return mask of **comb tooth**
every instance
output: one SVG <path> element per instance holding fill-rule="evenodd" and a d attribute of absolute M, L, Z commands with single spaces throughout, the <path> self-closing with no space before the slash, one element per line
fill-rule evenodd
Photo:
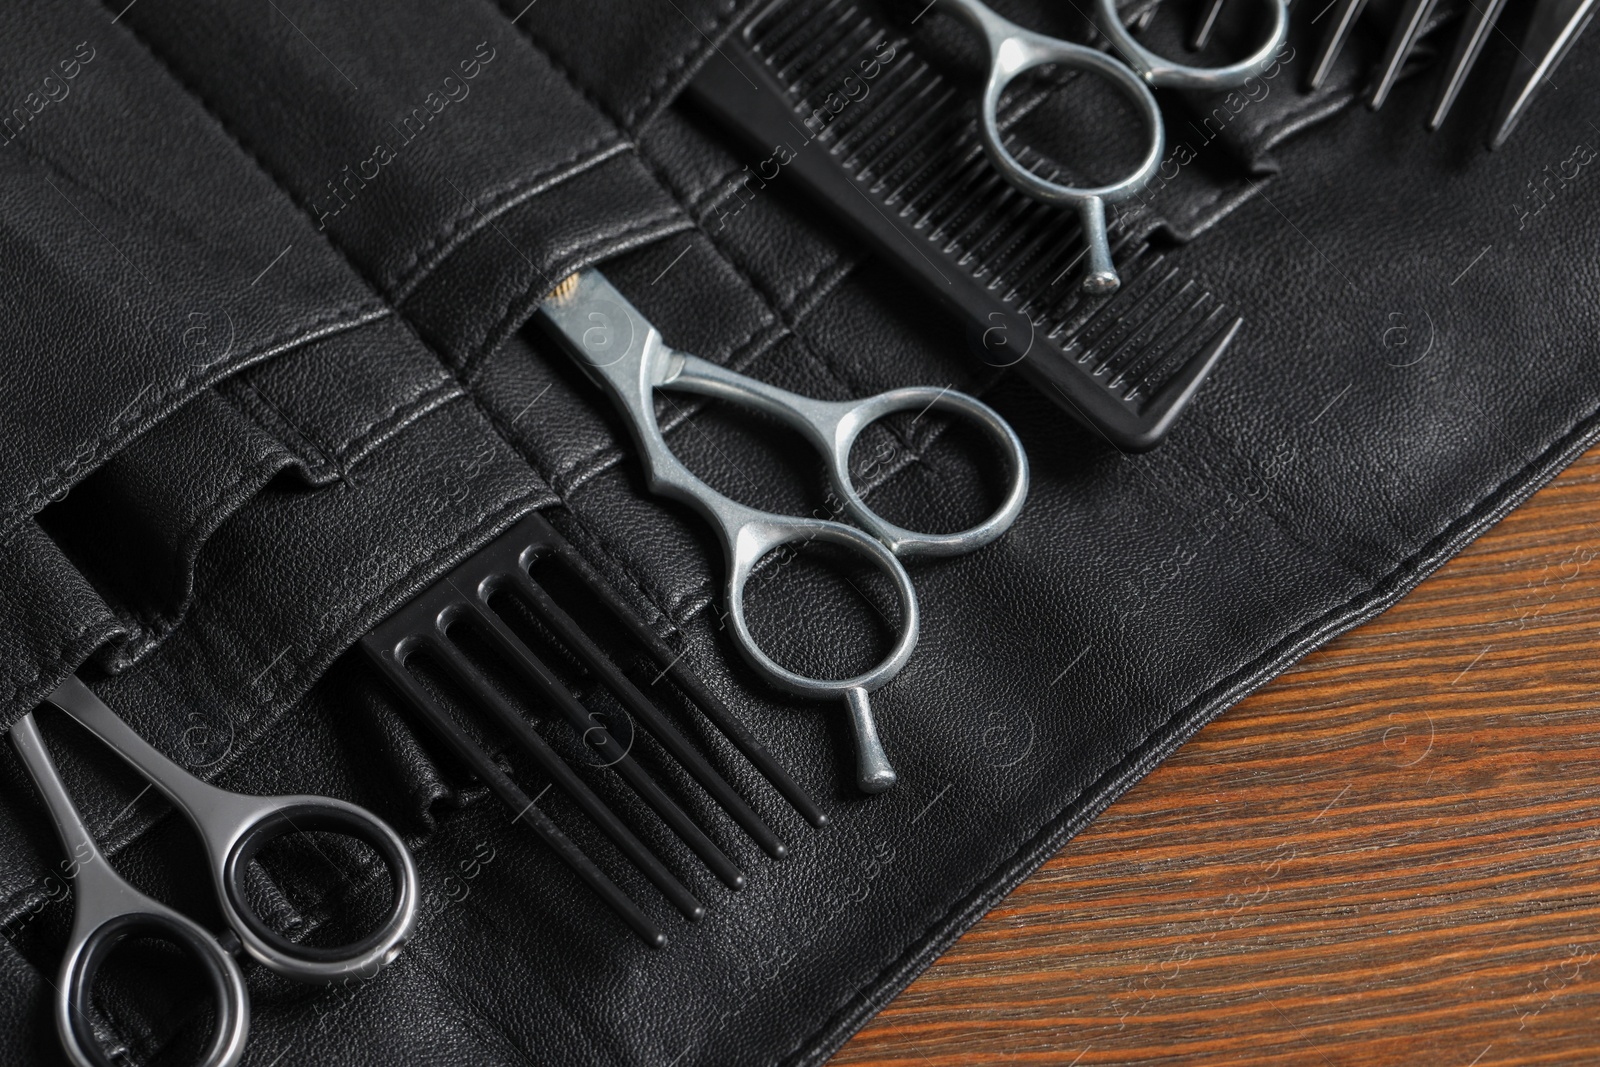
<path fill-rule="evenodd" d="M 1157 255 L 1150 259 L 1142 270 L 1135 272 L 1131 263 L 1124 265 L 1129 280 L 1122 290 L 1123 299 L 1106 301 L 1075 329 L 1075 343 L 1082 344 L 1084 351 L 1079 360 L 1084 360 L 1108 337 L 1114 334 L 1119 325 L 1127 320 L 1133 313 L 1130 303 L 1137 307 L 1142 282 L 1149 272 L 1165 262 L 1165 256 Z"/>
<path fill-rule="evenodd" d="M 1201 312 L 1207 305 L 1217 303 L 1213 295 L 1203 289 L 1188 306 L 1173 316 L 1170 322 L 1163 326 L 1162 333 L 1153 339 L 1140 358 L 1150 361 L 1129 375 L 1133 382 L 1123 395 L 1126 402 L 1135 402 L 1142 393 L 1155 394 L 1164 385 L 1170 373 L 1176 369 L 1180 358 L 1181 347 L 1170 350 L 1164 349 L 1161 343 L 1164 336 L 1186 321 L 1203 324 L 1210 316 L 1221 309 L 1215 307 L 1211 313 Z M 1185 285 L 1185 291 L 1195 287 L 1192 282 Z M 1188 332 L 1194 332 L 1192 324 Z"/>
<path fill-rule="evenodd" d="M 914 226 L 918 229 L 930 227 L 929 239 L 936 239 L 943 220 L 936 218 L 943 209 L 953 204 L 957 210 L 970 199 L 966 194 L 974 182 L 981 182 L 991 168 L 986 165 L 987 161 L 980 151 L 974 148 L 969 153 L 961 168 L 937 186 L 930 187 L 935 194 L 924 207 Z"/>
<path fill-rule="evenodd" d="M 1236 315 L 1211 333 L 1202 346 L 1198 340 L 1211 322 L 1222 322 L 1227 316 L 1227 307 L 1220 305 L 1211 313 L 1192 327 L 1178 343 L 1177 350 L 1186 350 L 1194 343 L 1198 354 L 1189 360 L 1202 365 L 1229 346 L 1243 325 L 1243 318 Z"/>
<path fill-rule="evenodd" d="M 1374 110 L 1381 108 L 1386 101 L 1436 4 L 1436 0 L 1407 0 L 1389 40 L 1384 58 L 1380 65 L 1379 77 L 1370 97 L 1369 106 Z"/>
<path fill-rule="evenodd" d="M 1433 130 L 1438 130 L 1446 119 L 1464 85 L 1467 76 L 1475 66 L 1499 15 L 1505 6 L 1506 0 L 1474 0 L 1465 15 L 1465 23 L 1456 42 L 1429 126 Z"/>
<path fill-rule="evenodd" d="M 1048 205 L 1035 202 L 1036 225 L 1034 236 L 1010 258 L 1009 262 L 1015 274 L 1014 279 L 1008 282 L 1009 288 L 1003 296 L 1006 301 L 1016 300 L 1019 307 L 1027 308 L 1040 293 L 1035 292 L 1026 300 L 1019 298 L 1025 286 L 1052 272 L 1048 270 L 1050 255 L 1039 263 L 1030 265 L 1030 260 L 1042 248 L 1049 248 L 1053 253 L 1070 243 L 1064 239 L 1068 227 L 1064 225 L 1064 218 Z M 1000 269 L 996 266 L 998 280 Z"/>
<path fill-rule="evenodd" d="M 962 264 L 973 263 L 972 273 L 975 278 L 982 278 L 998 260 L 1004 262 L 1004 254 L 1014 241 L 1022 235 L 1021 219 L 1034 202 L 1008 186 L 1000 191 L 997 211 L 990 211 L 975 215 L 974 226 L 979 219 L 988 224 L 969 244 L 959 260 Z"/>
<path fill-rule="evenodd" d="M 845 30 L 838 40 L 822 48 L 818 65 L 807 70 L 799 94 L 809 98 L 814 91 L 822 90 L 826 96 L 838 90 L 846 77 L 852 76 L 854 69 L 853 59 L 855 55 L 872 47 L 876 40 L 885 36 L 881 30 L 874 33 L 871 20 L 861 16 L 858 9 L 852 9 L 856 19 L 855 25 Z M 862 109 L 848 106 L 841 114 L 841 119 Z M 832 64 L 825 67 L 821 64 Z"/>
<path fill-rule="evenodd" d="M 451 674 L 454 680 L 491 711 L 521 749 L 530 755 L 555 782 L 569 793 L 582 810 L 610 836 L 620 851 L 650 879 L 686 918 L 697 922 L 704 914 L 704 907 L 588 786 L 562 760 L 451 641 L 444 638 L 429 639 L 428 649 Z"/>
<path fill-rule="evenodd" d="M 1538 6 L 1513 66 L 1513 71 L 1496 117 L 1494 133 L 1489 145 L 1493 150 L 1503 146 L 1525 113 L 1537 89 L 1565 58 L 1566 54 L 1593 16 L 1597 0 L 1548 0 Z"/>
<path fill-rule="evenodd" d="M 810 21 L 812 25 L 808 29 L 820 28 L 815 35 L 807 39 L 785 59 L 779 60 L 774 56 L 775 73 L 793 88 L 797 87 L 792 74 L 796 67 L 808 62 L 819 51 L 826 53 L 827 45 L 831 43 L 829 35 L 835 40 L 839 37 L 838 28 L 855 10 L 854 4 L 843 4 L 843 11 L 835 11 L 830 21 L 823 25 L 820 19 L 830 11 L 841 6 L 841 0 L 831 0 L 826 8 Z"/>
<path fill-rule="evenodd" d="M 503 656 L 508 658 L 521 676 L 562 713 L 581 741 L 593 745 L 606 759 L 609 765 L 651 807 L 725 885 L 736 890 L 744 887 L 744 875 L 733 862 L 715 845 L 671 797 L 667 795 L 614 738 L 590 716 L 587 710 L 506 624 L 503 619 L 476 598 L 469 598 L 470 611 Z M 503 719 L 513 720 L 518 733 L 526 728 L 525 720 L 496 693 L 495 712 Z M 590 740 L 598 732 L 599 743 Z"/>
<path fill-rule="evenodd" d="M 1157 353 L 1162 333 L 1184 313 L 1184 299 L 1197 287 L 1193 281 L 1185 281 L 1164 299 L 1158 308 L 1123 341 L 1107 360 L 1107 365 L 1114 370 L 1114 376 L 1108 383 L 1109 388 L 1121 390 L 1124 382 L 1139 382 L 1144 361 Z M 1162 288 L 1168 288 L 1169 282 L 1162 282 Z"/>
<path fill-rule="evenodd" d="M 943 142 L 946 148 L 952 140 L 959 140 L 959 133 L 951 134 L 951 130 L 959 130 L 963 123 L 957 90 L 942 85 L 943 92 L 939 99 L 911 119 L 901 131 L 881 151 L 878 162 L 889 162 L 890 166 L 884 169 L 875 188 L 881 188 L 892 179 L 895 171 L 909 161 L 914 163 L 920 154 L 926 157 L 938 157 L 938 148 L 925 152 L 930 143 Z M 892 192 L 884 196 L 885 203 L 891 203 L 907 185 L 908 179 L 900 181 Z M 875 168 L 871 162 L 862 170 L 863 175 Z"/>
<path fill-rule="evenodd" d="M 370 659 L 454 755 L 484 781 L 504 804 L 518 814 L 515 818 L 528 824 L 563 862 L 646 943 L 659 949 L 666 943 L 665 935 L 618 886 L 527 797 L 411 676 L 395 647 L 385 648 L 369 637 L 360 643 Z"/>
<path fill-rule="evenodd" d="M 818 19 L 826 14 L 830 8 L 837 7 L 841 0 L 829 0 L 820 10 L 814 5 L 799 3 L 792 5 L 791 14 L 783 33 L 773 32 L 766 35 L 758 46 L 767 62 L 781 78 L 781 70 L 790 65 L 796 53 L 805 49 L 815 38 L 806 35 L 814 30 Z"/>
<path fill-rule="evenodd" d="M 755 813 L 738 793 L 682 737 L 655 706 L 525 571 L 520 568 L 512 574 L 516 583 L 535 613 L 624 704 L 724 810 L 772 857 L 780 858 L 788 852 L 786 846 Z"/>
<path fill-rule="evenodd" d="M 1200 19 L 1197 23 L 1189 45 L 1192 50 L 1198 51 L 1204 49 L 1208 44 L 1226 0 L 1208 0 L 1207 6 L 1203 11 Z"/>
<path fill-rule="evenodd" d="M 876 169 L 892 170 L 900 157 L 895 154 L 912 126 L 942 116 L 954 96 L 954 92 L 935 77 L 926 78 L 916 93 L 901 105 L 899 113 L 888 116 L 879 125 L 887 129 L 876 137 L 887 135 L 887 140 L 874 147 L 871 137 L 865 141 L 848 157 L 843 160 L 845 166 L 854 170 L 858 178 L 863 181 Z M 912 119 L 896 131 L 895 123 L 909 114 Z M 927 68 L 924 64 L 914 75 L 919 78 Z M 868 157 L 858 167 L 856 162 L 864 156 Z M 927 101 L 937 93 L 937 100 Z"/>
<path fill-rule="evenodd" d="M 1009 202 L 1008 192 L 1014 192 L 999 174 L 990 167 L 988 174 L 982 175 L 970 198 L 976 204 L 964 221 L 957 212 L 946 221 L 955 225 L 941 250 L 947 254 L 957 256 L 957 261 L 964 264 L 971 259 L 974 248 L 984 240 L 991 237 L 999 216 L 1003 218 Z M 974 233 L 978 234 L 969 246 L 967 241 Z"/>
<path fill-rule="evenodd" d="M 907 74 L 902 74 L 902 68 L 887 68 L 881 76 L 883 80 L 879 88 L 882 94 L 875 106 L 855 109 L 857 117 L 839 133 L 831 150 L 839 156 L 845 169 L 853 171 L 858 154 L 857 145 L 870 142 L 875 131 L 882 128 L 890 119 L 909 106 L 908 96 L 913 99 L 929 88 L 923 77 L 926 67 L 920 67 Z M 904 48 L 904 41 L 898 41 L 895 47 Z"/>
<path fill-rule="evenodd" d="M 1089 362 L 1092 356 L 1098 355 L 1094 362 L 1094 373 L 1100 374 L 1110 370 L 1112 361 L 1132 337 L 1136 335 L 1150 316 L 1152 305 L 1159 307 L 1157 301 L 1162 288 L 1179 273 L 1174 269 L 1168 272 L 1165 277 L 1144 289 L 1132 304 L 1123 306 L 1115 317 L 1106 316 L 1105 320 L 1108 324 L 1103 334 L 1092 342 L 1082 358 L 1084 362 Z"/>
<path fill-rule="evenodd" d="M 799 181 L 831 204 L 885 256 L 901 265 L 918 283 L 950 302 L 972 324 L 990 322 L 994 313 L 1026 316 L 1042 348 L 1020 367 L 1023 375 L 1120 448 L 1141 451 L 1157 444 L 1223 352 L 1174 350 L 1171 336 L 1188 329 L 1182 306 L 1192 289 L 1170 304 L 1178 285 L 1170 285 L 1145 304 L 1151 278 L 1124 298 L 1085 296 L 1067 276 L 1082 271 L 1088 252 L 1082 221 L 1075 212 L 1022 196 L 997 176 L 978 137 L 971 88 L 943 75 L 872 4 L 850 0 L 848 43 L 894 39 L 900 58 L 832 125 L 827 149 L 807 154 L 796 169 Z M 734 106 L 748 87 L 733 84 L 740 75 L 712 64 L 693 80 L 690 90 L 709 111 L 759 144 L 786 137 L 815 103 L 784 88 L 764 37 L 752 56 L 748 38 L 731 42 L 734 69 L 756 84 L 759 106 Z M 836 6 L 822 12 L 822 0 L 772 0 L 771 9 L 797 12 L 783 23 L 787 58 L 805 52 L 807 72 L 842 72 L 851 57 L 822 48 L 838 43 Z M 1366 0 L 1316 0 L 1336 15 L 1323 66 L 1328 69 Z M 1113 256 L 1125 279 L 1135 274 L 1128 248 L 1147 262 L 1153 254 L 1130 226 L 1117 225 Z M 1001 109 L 1001 128 L 1013 131 L 1052 89 L 1012 93 Z M 1011 138 L 1008 143 L 1021 164 L 1043 177 L 1061 169 Z M 1153 386 L 1164 375 L 1160 391 L 1141 411 L 1126 396 Z M 1112 318 L 1131 309 L 1140 316 L 1113 330 Z M 1219 0 L 1200 0 L 1210 23 Z M 1103 405 L 1102 399 L 1116 400 L 1121 412 Z"/>
<path fill-rule="evenodd" d="M 879 175 L 872 188 L 875 194 L 888 186 L 901 166 L 914 159 L 929 141 L 960 122 L 953 114 L 956 106 L 956 90 L 935 81 L 929 88 L 941 90 L 938 98 L 920 109 L 897 131 L 893 133 L 873 157 L 867 160 L 858 173 L 862 181 L 875 172 Z M 897 188 L 882 197 L 885 203 L 893 203 Z"/>
<path fill-rule="evenodd" d="M 1345 45 L 1357 19 L 1366 5 L 1367 0 L 1337 0 L 1337 5 L 1332 14 L 1332 19 L 1325 33 L 1323 43 L 1307 81 L 1307 88 L 1311 90 L 1320 89 L 1331 71 Z"/>
<path fill-rule="evenodd" d="M 911 168 L 883 198 L 886 204 L 892 204 L 898 199 L 905 198 L 908 205 L 916 198 L 912 188 L 930 168 L 957 165 L 972 157 L 972 151 L 980 151 L 975 140 L 963 137 L 959 131 L 964 122 L 953 109 L 939 113 L 914 142 L 901 142 L 903 150 L 897 168 L 910 160 Z M 952 138 L 952 130 L 957 131 Z"/>
<path fill-rule="evenodd" d="M 767 14 L 753 22 L 749 34 L 751 49 L 771 63 L 775 53 L 779 53 L 792 38 L 793 33 L 806 27 L 813 5 L 801 2 L 797 3 L 772 5 Z"/>
<path fill-rule="evenodd" d="M 554 551 L 571 571 L 580 578 L 597 600 L 652 657 L 690 699 L 795 809 L 812 825 L 819 828 L 829 823 L 828 817 L 732 712 L 695 674 L 682 664 L 682 654 L 676 655 L 652 629 L 645 624 L 586 561 L 551 529 Z"/>

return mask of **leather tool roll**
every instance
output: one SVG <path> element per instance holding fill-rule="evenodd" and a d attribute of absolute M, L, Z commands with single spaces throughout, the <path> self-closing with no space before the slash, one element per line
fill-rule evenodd
<path fill-rule="evenodd" d="M 262 4 L 116 3 L 0 14 L 5 69 L 46 75 L 86 39 L 96 56 L 0 150 L 0 248 L 16 277 L 1 414 L 0 501 L 15 513 L 0 548 L 0 712 L 9 723 L 97 648 L 136 650 L 96 685 L 140 733 L 205 776 L 248 792 L 315 790 L 361 802 L 411 834 L 429 899 L 417 938 L 378 980 L 318 995 L 252 975 L 253 1058 L 269 1064 L 818 1064 L 1010 888 L 1205 722 L 1326 638 L 1383 609 L 1600 434 L 1595 248 L 1600 246 L 1600 188 L 1586 115 L 1600 91 L 1595 36 L 1585 37 L 1506 150 L 1484 154 L 1468 128 L 1426 134 L 1427 88 L 1404 84 L 1377 116 L 1338 95 L 1302 99 L 1294 66 L 1216 142 L 1213 209 L 1159 211 L 1186 244 L 1167 253 L 1246 316 L 1247 326 L 1160 451 L 1124 457 L 972 351 L 965 333 L 782 182 L 742 185 L 751 154 L 675 94 L 753 4 L 455 3 L 280 0 Z M 901 784 L 882 798 L 855 795 L 843 717 L 772 691 L 741 666 L 720 626 L 718 550 L 692 515 L 646 497 L 633 448 L 597 393 L 526 319 L 564 273 L 603 259 L 605 274 L 678 346 L 800 393 L 836 399 L 911 383 L 977 392 L 1022 434 L 1034 473 L 1029 503 L 1010 535 L 975 555 L 912 567 L 924 620 L 918 656 L 875 700 Z M 543 511 L 829 812 L 828 827 L 812 831 L 685 714 L 685 731 L 792 846 L 782 862 L 763 859 L 683 780 L 663 778 L 750 877 L 738 894 L 698 875 L 623 797 L 615 803 L 707 902 L 707 917 L 655 953 L 614 928 L 557 862 L 424 740 L 348 647 L 370 627 L 530 509 Z M 0 749 L 0 1064 L 55 1062 L 44 998 L 71 908 L 50 878 L 60 857 L 10 750 Z M 63 490 L 142 486 L 160 476 L 183 479 L 138 495 L 165 563 L 162 640 L 138 644 L 97 563 L 35 518 Z M 658 408 L 669 442 L 705 478 L 764 507 L 825 508 L 767 426 L 676 399 Z M 975 510 L 988 489 L 965 444 L 930 414 L 863 441 L 856 475 L 886 507 Z M 108 854 L 184 906 L 183 846 L 137 786 L 63 744 L 63 772 Z M 172 1003 L 119 1012 L 115 1034 L 135 1064 L 179 1061 L 205 1023 Z M 227 359 L 191 378 L 182 338 L 190 310 L 230 308 L 238 340 Z M 339 894 L 305 889 L 304 870 L 271 861 L 262 870 L 298 931 L 334 920 Z M 165 419 L 185 438 L 247 420 L 203 480 L 150 433 Z M 775 580 L 767 606 L 779 621 L 803 617 L 812 590 Z M 220 469 L 276 469 L 233 502 Z M 231 501 L 193 552 L 181 532 L 223 498 Z M 1014 0 L 1009 17 L 1050 27 L 1057 4 Z M 840 624 L 819 654 L 851 656 L 860 628 Z M 581 842 L 623 880 L 603 842 Z"/>

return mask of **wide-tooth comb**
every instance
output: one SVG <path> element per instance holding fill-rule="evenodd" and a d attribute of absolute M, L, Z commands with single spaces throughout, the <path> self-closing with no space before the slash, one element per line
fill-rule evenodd
<path fill-rule="evenodd" d="M 780 167 L 831 208 L 876 250 L 963 318 L 991 366 L 1015 365 L 1046 396 L 1122 450 L 1137 451 L 1158 445 L 1236 334 L 1242 322 L 1191 280 L 1181 279 L 1142 241 L 1125 239 L 1115 253 L 1123 275 L 1123 289 L 1110 298 L 1085 295 L 1077 283 L 1086 246 L 1076 211 L 1032 199 L 1006 182 L 980 146 L 971 95 L 912 53 L 905 37 L 864 0 L 795 0 L 767 5 L 724 45 L 691 84 L 691 92 L 715 117 L 770 153 L 781 143 L 795 151 Z M 894 49 L 865 94 L 843 106 L 818 134 L 806 120 L 850 75 L 861 81 L 861 65 L 881 44 Z M 1012 102 L 1000 123 L 1006 129 L 1039 102 L 1033 96 Z M 1022 146 L 1008 146 L 1028 166 L 1041 162 Z"/>
<path fill-rule="evenodd" d="M 683 915 L 693 921 L 703 916 L 704 907 L 544 739 L 452 634 L 455 627 L 469 627 L 475 640 L 493 650 L 498 665 L 524 683 L 577 734 L 726 886 L 742 888 L 745 876 L 529 646 L 489 601 L 502 593 L 515 599 L 628 713 L 770 857 L 781 858 L 787 849 L 780 839 L 531 574 L 535 564 L 553 557 L 661 668 L 657 680 L 668 677 L 812 826 L 823 826 L 828 818 L 724 705 L 541 516 L 530 514 L 433 584 L 363 638 L 360 646 L 439 739 L 523 820 L 647 943 L 659 947 L 666 939 L 657 925 L 536 805 L 458 723 L 408 663 L 422 654 L 505 732 Z"/>
<path fill-rule="evenodd" d="M 1561 62 L 1592 19 L 1598 0 L 1537 0 L 1524 39 L 1516 49 L 1516 59 L 1494 120 L 1490 148 L 1502 147 L 1523 117 L 1536 91 Z M 1462 14 L 1462 22 L 1427 126 L 1436 131 L 1443 125 L 1506 5 L 1506 0 L 1469 0 Z M 1375 110 L 1385 103 L 1420 40 L 1428 30 L 1439 0 L 1405 0 L 1384 52 L 1368 101 Z M 1369 0 L 1334 0 L 1314 7 L 1313 21 L 1326 20 L 1322 42 L 1307 77 L 1308 90 L 1322 87 Z M 1206 0 L 1190 44 L 1198 49 L 1206 44 L 1226 0 Z"/>

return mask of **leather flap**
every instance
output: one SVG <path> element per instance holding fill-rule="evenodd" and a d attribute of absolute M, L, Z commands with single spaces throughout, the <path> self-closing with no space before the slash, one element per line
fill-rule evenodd
<path fill-rule="evenodd" d="M 7 8 L 0 15 L 10 69 L 29 72 L 32 88 L 18 95 L 0 130 L 0 261 L 6 272 L 7 333 L 33 358 L 13 362 L 0 404 L 11 446 L 0 460 L 0 536 L 4 536 L 206 386 L 245 366 L 385 314 L 383 307 L 315 236 L 313 228 L 231 144 L 221 129 L 127 37 L 86 7 Z"/>
<path fill-rule="evenodd" d="M 562 278 L 584 264 L 684 228 L 689 222 L 661 192 L 637 157 L 629 137 L 502 13 L 487 2 L 443 5 L 426 0 L 375 0 L 338 4 L 286 1 L 274 6 L 139 4 L 122 19 L 177 71 L 365 275 L 447 359 L 467 369 L 515 329 Z"/>

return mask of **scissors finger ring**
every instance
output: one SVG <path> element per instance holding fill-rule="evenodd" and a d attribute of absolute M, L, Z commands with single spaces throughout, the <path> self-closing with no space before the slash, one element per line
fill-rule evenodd
<path fill-rule="evenodd" d="M 279 974 L 309 983 L 372 976 L 395 957 L 416 926 L 419 902 L 419 876 L 409 850 L 389 826 L 364 809 L 333 798 L 309 796 L 245 797 L 201 782 L 150 746 L 76 677 L 70 677 L 47 698 L 108 745 L 165 796 L 195 826 L 203 843 L 223 916 L 247 954 Z M 131 937 L 150 937 L 174 944 L 204 972 L 215 1007 L 212 1033 L 201 1062 L 206 1067 L 233 1067 L 244 1054 L 250 1007 L 239 965 L 217 939 L 197 923 L 134 889 L 110 867 L 67 792 L 30 713 L 11 727 L 12 741 L 45 800 L 66 850 L 75 885 L 76 911 L 57 991 L 55 1016 L 60 1039 L 75 1067 L 111 1067 L 91 1025 L 92 990 L 99 970 L 116 945 Z M 266 925 L 247 901 L 244 874 L 262 847 L 287 832 L 332 831 L 355 837 L 374 849 L 387 866 L 393 886 L 389 913 L 377 930 L 351 944 L 333 947 L 299 946 Z"/>

